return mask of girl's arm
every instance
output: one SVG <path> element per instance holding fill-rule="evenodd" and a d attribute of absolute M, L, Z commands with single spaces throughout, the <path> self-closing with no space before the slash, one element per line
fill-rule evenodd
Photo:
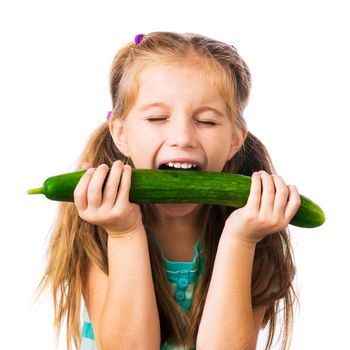
<path fill-rule="evenodd" d="M 134 232 L 118 238 L 108 237 L 108 244 L 109 276 L 105 275 L 96 265 L 90 264 L 84 297 L 89 315 L 93 326 L 95 338 L 99 349 L 103 350 L 116 349 L 160 349 L 160 326 L 151 270 L 146 234 L 143 228 Z"/>
<path fill-rule="evenodd" d="M 255 245 L 238 241 L 231 233 L 224 230 L 220 240 L 217 253 L 210 285 L 197 337 L 197 350 L 212 349 L 216 349 L 220 350 L 229 349 L 251 350 L 256 348 L 256 343 L 266 307 L 263 307 L 253 310 L 251 300 L 251 279 Z"/>
<path fill-rule="evenodd" d="M 91 168 L 87 170 L 79 182 L 74 192 L 75 203 L 81 218 L 86 221 L 104 228 L 108 234 L 108 276 L 101 271 L 98 267 L 90 263 L 83 292 L 94 331 L 94 335 L 100 350 L 131 349 L 160 349 L 160 325 L 152 276 L 147 237 L 142 221 L 140 206 L 129 202 L 129 194 L 131 183 L 131 167 L 123 165 L 119 160 L 112 165 L 109 178 L 105 182 L 109 169 L 104 163 L 96 169 Z"/>
<path fill-rule="evenodd" d="M 264 308 L 252 309 L 251 294 L 251 282 L 253 262 L 256 244 L 266 236 L 286 228 L 300 206 L 300 197 L 295 186 L 286 186 L 282 178 L 278 176 L 271 176 L 263 171 L 253 174 L 249 198 L 246 205 L 242 208 L 233 211 L 227 220 L 219 243 L 210 285 L 197 337 L 197 344 L 198 350 L 210 349 L 255 350 L 259 331 L 264 314 Z"/>

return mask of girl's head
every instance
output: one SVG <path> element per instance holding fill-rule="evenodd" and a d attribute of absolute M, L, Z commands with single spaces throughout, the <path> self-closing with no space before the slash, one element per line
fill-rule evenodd
<path fill-rule="evenodd" d="M 108 122 L 103 123 L 91 136 L 82 155 L 78 168 L 86 161 L 92 162 L 94 167 L 102 163 L 111 165 L 117 159 L 128 157 L 135 168 L 158 168 L 171 161 L 196 165 L 202 170 L 231 172 L 249 175 L 258 170 L 274 172 L 268 153 L 262 143 L 247 130 L 243 112 L 248 100 L 251 84 L 249 71 L 245 63 L 232 46 L 197 34 L 183 34 L 163 32 L 156 32 L 145 35 L 141 43 L 132 42 L 123 47 L 115 57 L 111 66 L 110 85 L 113 109 L 113 114 Z M 58 329 L 67 311 L 67 340 L 73 338 L 77 346 L 80 340 L 79 313 L 87 263 L 92 261 L 108 275 L 107 242 L 107 233 L 102 229 L 81 220 L 74 205 L 70 203 L 63 203 L 50 241 L 48 265 L 42 281 L 42 288 L 52 283 L 55 311 L 55 323 Z M 226 219 L 234 209 L 221 206 L 203 206 L 200 231 L 203 242 L 205 266 L 194 293 L 191 308 L 187 315 L 177 304 L 173 297 L 159 250 L 150 242 L 149 246 L 153 277 L 161 324 L 162 342 L 170 337 L 188 345 L 194 342 L 198 329 L 210 281 L 219 239 Z M 268 345 L 271 346 L 277 317 L 279 300 L 284 300 L 284 347 L 287 342 L 291 323 L 293 292 L 292 282 L 295 271 L 288 232 L 284 231 L 279 234 L 268 236 L 257 245 L 254 261 L 252 281 L 252 302 L 254 307 L 265 305 L 267 309 L 263 323 L 270 325 Z M 152 206 L 142 205 L 143 220 L 149 238 L 154 217 Z M 188 334 L 183 334 L 184 324 Z M 282 245 L 281 235 L 286 245 Z"/>
<path fill-rule="evenodd" d="M 246 128 L 242 113 L 248 98 L 250 86 L 250 76 L 247 66 L 231 46 L 200 36 L 192 34 L 181 35 L 173 33 L 152 33 L 144 36 L 142 42 L 129 44 L 115 57 L 112 67 L 110 84 L 113 106 L 113 116 L 110 120 L 110 128 L 112 136 L 120 151 L 130 158 L 136 168 L 158 168 L 171 161 L 195 164 L 200 170 L 215 171 L 222 171 L 226 162 L 238 151 L 246 136 Z"/>
<path fill-rule="evenodd" d="M 113 115 L 110 119 L 110 132 L 117 147 L 129 160 L 135 168 L 162 168 L 171 162 L 184 167 L 195 165 L 195 169 L 219 172 L 240 148 L 246 136 L 246 128 L 242 113 L 248 99 L 250 84 L 250 75 L 247 67 L 236 51 L 229 45 L 192 34 L 181 35 L 173 33 L 152 33 L 144 36 L 141 43 L 132 43 L 126 46 L 115 58 L 112 65 L 110 82 L 113 107 Z M 158 205 L 152 206 L 169 215 L 174 216 L 187 214 L 200 205 L 190 205 Z"/>

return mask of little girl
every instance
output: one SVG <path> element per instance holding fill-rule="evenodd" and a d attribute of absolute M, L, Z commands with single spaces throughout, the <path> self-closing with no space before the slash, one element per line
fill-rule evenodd
<path fill-rule="evenodd" d="M 77 349 L 255 349 L 260 328 L 270 326 L 266 349 L 271 348 L 277 324 L 277 315 L 283 302 L 282 348 L 287 349 L 290 339 L 295 295 L 292 284 L 295 270 L 287 226 L 301 204 L 297 188 L 285 184 L 282 178 L 276 175 L 268 154 L 261 142 L 247 130 L 243 114 L 250 91 L 250 74 L 247 66 L 233 46 L 200 35 L 163 32 L 156 32 L 145 35 L 137 35 L 134 41 L 122 48 L 115 57 L 111 68 L 110 85 L 113 109 L 108 118 L 89 139 L 78 168 L 89 168 L 74 191 L 74 203 L 62 203 L 49 246 L 47 267 L 41 283 L 42 289 L 51 284 L 55 310 L 55 325 L 58 330 L 67 316 L 67 345 L 70 350 L 72 339 Z M 239 173 L 253 177 L 247 205 L 239 209 L 224 206 L 193 204 L 152 204 L 138 205 L 128 202 L 132 168 L 138 168 Z M 109 166 L 112 171 L 105 182 Z M 83 309 L 82 328 L 80 315 Z"/>

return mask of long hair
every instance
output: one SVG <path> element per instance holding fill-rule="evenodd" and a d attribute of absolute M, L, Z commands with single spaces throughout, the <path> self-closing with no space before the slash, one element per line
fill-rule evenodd
<path fill-rule="evenodd" d="M 235 127 L 238 131 L 246 127 L 243 112 L 248 100 L 251 86 L 250 72 L 246 64 L 234 48 L 224 43 L 200 35 L 188 33 L 184 34 L 165 32 L 156 32 L 145 35 L 141 44 L 137 45 L 132 42 L 123 47 L 114 58 L 110 74 L 110 89 L 114 115 L 121 119 L 126 118 L 137 97 L 139 83 L 138 76 L 148 64 L 168 64 L 191 68 L 200 67 L 200 71 L 221 94 L 227 105 Z M 101 228 L 83 221 L 79 216 L 74 203 L 61 203 L 47 251 L 47 266 L 38 288 L 41 291 L 50 286 L 54 304 L 54 324 L 58 332 L 66 316 L 67 319 L 67 347 L 71 350 L 71 341 L 78 348 L 81 342 L 80 318 L 81 302 L 88 263 L 94 263 L 108 275 L 107 242 L 107 233 Z M 171 291 L 160 251 L 152 242 L 152 221 L 154 217 L 154 207 L 150 204 L 142 204 L 141 208 L 143 220 L 149 242 L 149 247 L 152 273 L 161 327 L 161 343 L 171 338 L 177 343 L 189 347 L 195 343 L 212 273 L 218 245 L 225 221 L 235 208 L 212 205 L 202 205 L 203 225 L 200 232 L 203 248 L 201 253 L 204 263 L 204 271 L 199 278 L 194 292 L 190 309 L 186 312 L 176 302 Z M 284 230 L 278 233 L 268 236 L 257 244 L 254 258 L 252 278 L 252 307 L 267 306 L 262 326 L 269 329 L 266 349 L 270 349 L 274 340 L 279 312 L 283 311 L 282 326 L 282 348 L 287 349 L 289 345 L 293 321 L 293 307 L 296 296 L 292 283 L 295 275 L 295 265 L 288 231 Z M 269 154 L 262 143 L 249 131 L 247 137 L 240 149 L 225 165 L 224 172 L 252 175 L 253 171 L 264 170 L 269 173 L 275 173 Z M 93 162 L 93 168 L 102 163 L 112 165 L 115 160 L 125 158 L 114 143 L 109 131 L 108 122 L 103 122 L 90 137 L 82 154 L 77 168 L 81 169 L 83 161 Z"/>

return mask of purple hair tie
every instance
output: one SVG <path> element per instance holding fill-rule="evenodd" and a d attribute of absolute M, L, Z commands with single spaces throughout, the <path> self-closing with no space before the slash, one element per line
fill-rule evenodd
<path fill-rule="evenodd" d="M 144 35 L 145 34 L 139 34 L 137 35 L 136 35 L 134 40 L 136 45 L 142 44 L 141 43 L 143 39 Z"/>
<path fill-rule="evenodd" d="M 106 119 L 109 120 L 112 113 L 112 111 L 109 111 L 107 114 Z"/>

